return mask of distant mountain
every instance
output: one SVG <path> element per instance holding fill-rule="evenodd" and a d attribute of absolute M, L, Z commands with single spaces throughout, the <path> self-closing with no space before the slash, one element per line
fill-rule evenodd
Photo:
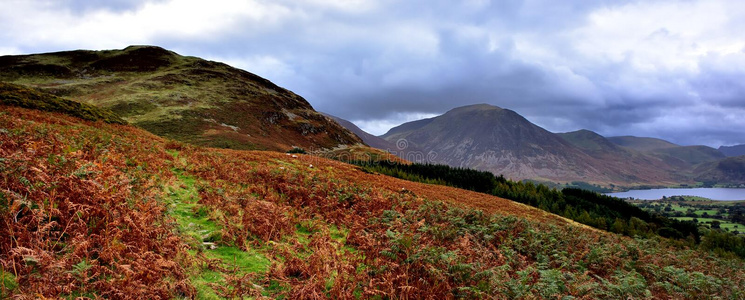
<path fill-rule="evenodd" d="M 745 156 L 737 156 L 735 157 L 730 157 L 717 161 L 704 163 L 695 169 L 696 180 L 702 182 L 708 183 L 739 184 L 745 183 Z"/>
<path fill-rule="evenodd" d="M 666 155 L 672 158 L 681 160 L 683 162 L 690 165 L 696 165 L 702 163 L 716 161 L 725 158 L 725 155 L 716 149 L 706 146 L 678 146 L 680 147 L 664 148 L 654 150 L 650 152 L 662 156 Z"/>
<path fill-rule="evenodd" d="M 362 139 L 363 142 L 369 146 L 383 150 L 395 150 L 395 143 L 392 143 L 384 139 L 366 132 L 351 122 L 347 120 L 329 114 L 321 113 L 332 119 L 336 122 Z"/>
<path fill-rule="evenodd" d="M 515 179 L 531 179 L 566 182 L 575 181 L 582 181 L 594 183 L 614 184 L 671 183 L 681 179 L 667 171 L 668 167 L 657 159 L 633 153 L 614 144 L 589 130 L 559 135 L 550 132 L 532 123 L 513 111 L 485 104 L 456 108 L 438 117 L 407 123 L 392 129 L 382 137 L 391 142 L 403 139 L 424 151 L 436 154 L 432 162 L 489 171 Z M 642 159 L 635 160 L 638 155 Z"/>
<path fill-rule="evenodd" d="M 389 141 L 380 137 L 370 134 L 361 129 L 350 121 L 334 116 L 328 114 L 324 114 L 361 138 L 368 146 L 385 151 L 391 154 L 410 162 L 418 162 L 423 163 L 427 162 L 427 153 L 414 145 L 403 142 L 399 143 L 398 139 L 394 141 Z M 422 124 L 423 122 L 420 122 L 416 124 Z M 419 120 L 423 121 L 427 120 Z"/>
<path fill-rule="evenodd" d="M 716 149 L 706 146 L 682 146 L 657 138 L 627 136 L 608 137 L 607 139 L 617 145 L 659 157 L 664 160 L 669 164 L 679 167 L 687 167 L 701 163 L 715 161 L 726 157 Z"/>
<path fill-rule="evenodd" d="M 647 154 L 656 156 L 663 160 L 668 164 L 680 168 L 687 168 L 702 163 L 716 161 L 725 157 L 719 150 L 706 146 L 681 146 L 661 139 L 645 137 L 625 136 L 606 138 L 617 145 L 630 149 L 636 150 Z"/>
<path fill-rule="evenodd" d="M 363 143 L 358 137 L 316 111 L 305 99 L 254 74 L 217 62 L 179 55 L 171 51 L 151 46 L 132 46 L 122 50 L 92 51 L 71 51 L 41 54 L 0 57 L 0 80 L 27 86 L 59 96 L 109 109 L 131 123 L 159 135 L 196 144 L 216 147 L 246 149 L 287 150 L 294 146 L 319 149 Z"/>
<path fill-rule="evenodd" d="M 592 131 L 582 129 L 577 131 L 564 133 L 558 133 L 559 136 L 576 147 L 581 149 L 586 152 L 610 153 L 619 154 L 624 154 L 626 151 L 610 141 L 606 138 Z"/>
<path fill-rule="evenodd" d="M 407 133 L 421 128 L 431 123 L 435 118 L 428 118 L 424 119 L 408 122 L 390 129 L 387 133 L 386 133 L 381 137 L 386 137 L 386 139 L 393 139 L 398 135 Z"/>
<path fill-rule="evenodd" d="M 609 137 L 606 139 L 615 144 L 632 149 L 639 151 L 647 151 L 670 148 L 679 147 L 679 145 L 660 139 L 647 137 L 623 136 L 617 136 L 615 137 Z"/>
<path fill-rule="evenodd" d="M 740 144 L 742 145 L 728 146 L 721 146 L 717 149 L 726 156 L 728 157 L 739 156 L 745 155 L 745 144 Z"/>
<path fill-rule="evenodd" d="M 669 182 L 670 180 L 683 182 L 687 180 L 685 174 L 682 174 L 676 167 L 665 162 L 665 160 L 656 156 L 645 154 L 644 152 L 621 146 L 613 143 L 608 139 L 594 132 L 587 130 L 573 131 L 575 132 L 561 133 L 556 134 L 564 139 L 587 154 L 596 159 L 593 163 L 605 166 L 615 178 L 621 178 L 615 182 L 623 184 L 624 180 L 632 179 L 645 181 L 649 184 L 653 185 L 661 182 Z"/>

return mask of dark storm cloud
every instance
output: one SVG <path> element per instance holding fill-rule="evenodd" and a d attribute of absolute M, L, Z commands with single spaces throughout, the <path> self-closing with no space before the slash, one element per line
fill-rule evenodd
<path fill-rule="evenodd" d="M 197 1 L 90 1 L 68 0 L 52 5 L 17 4 L 20 13 L 46 9 L 38 22 L 48 22 L 58 16 L 60 21 L 35 28 L 35 22 L 0 13 L 8 22 L 2 28 L 0 51 L 25 52 L 56 47 L 101 49 L 144 43 L 156 44 L 185 54 L 223 61 L 259 74 L 307 98 L 315 108 L 363 124 L 363 128 L 382 134 L 388 127 L 418 117 L 435 115 L 466 104 L 487 103 L 514 110 L 551 131 L 590 129 L 606 135 L 630 135 L 659 137 L 683 144 L 724 144 L 745 143 L 745 97 L 745 41 L 740 34 L 745 26 L 745 4 L 726 0 L 592 1 L 463 0 L 402 1 L 256 0 L 209 3 Z M 27 29 L 23 35 L 14 33 L 17 26 Z"/>
<path fill-rule="evenodd" d="M 708 57 L 701 62 L 700 66 L 702 70 L 701 75 L 691 80 L 691 84 L 698 92 L 699 96 L 708 102 L 726 107 L 735 108 L 745 108 L 745 80 L 743 80 L 745 71 L 741 68 L 745 66 L 744 55 L 740 54 L 740 64 L 730 65 L 731 61 L 725 57 Z"/>

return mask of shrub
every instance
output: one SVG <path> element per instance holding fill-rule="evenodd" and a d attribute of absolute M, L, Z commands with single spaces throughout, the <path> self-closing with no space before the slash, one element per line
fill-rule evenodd
<path fill-rule="evenodd" d="M 297 153 L 298 154 L 306 154 L 307 152 L 302 148 L 298 147 L 294 147 L 294 148 L 288 151 L 287 152 L 287 153 L 291 153 L 293 154 Z"/>

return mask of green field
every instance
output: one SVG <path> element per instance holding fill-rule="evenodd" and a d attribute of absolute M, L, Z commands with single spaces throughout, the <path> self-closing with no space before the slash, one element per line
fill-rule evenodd
<path fill-rule="evenodd" d="M 691 221 L 696 219 L 699 225 L 709 227 L 710 229 L 712 221 L 718 221 L 720 224 L 719 228 L 725 231 L 736 231 L 745 234 L 745 225 L 742 224 L 742 213 L 745 212 L 745 201 L 716 201 L 700 197 L 686 196 L 679 197 L 677 196 L 662 200 L 645 201 L 647 200 L 629 201 L 643 209 L 663 215 L 681 221 Z M 736 222 L 740 219 L 740 223 Z"/>

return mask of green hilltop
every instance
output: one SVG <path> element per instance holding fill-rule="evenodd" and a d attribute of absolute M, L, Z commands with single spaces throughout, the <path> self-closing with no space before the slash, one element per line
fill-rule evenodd
<path fill-rule="evenodd" d="M 328 118 L 315 111 L 305 99 L 256 75 L 221 63 L 185 56 L 155 46 L 133 46 L 120 50 L 92 51 L 81 50 L 29 55 L 0 56 L 0 80 L 29 87 L 112 111 L 130 123 L 159 135 L 200 145 L 226 148 L 286 150 L 294 146 L 319 149 L 362 143 L 359 138 Z"/>

